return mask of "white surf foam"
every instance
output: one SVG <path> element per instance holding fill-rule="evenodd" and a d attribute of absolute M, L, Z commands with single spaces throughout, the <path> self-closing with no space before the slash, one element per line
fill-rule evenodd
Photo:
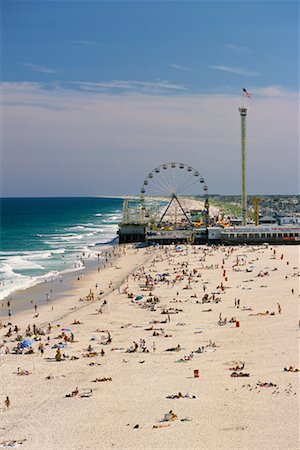
<path fill-rule="evenodd" d="M 33 269 L 44 269 L 44 267 L 39 264 L 36 263 L 27 259 L 24 258 L 26 257 L 18 256 L 12 256 L 7 259 L 7 263 L 10 265 L 13 270 L 12 271 L 26 269 L 24 270 Z"/>
<path fill-rule="evenodd" d="M 59 271 L 51 271 L 43 275 L 32 277 L 19 274 L 13 273 L 13 278 L 9 279 L 6 279 L 4 283 L 2 281 L 0 284 L 0 300 L 2 300 L 10 295 L 11 295 L 17 291 L 27 289 L 47 280 L 48 281 L 55 278 L 59 275 Z M 7 274 L 12 272 L 10 266 L 6 272 Z"/>

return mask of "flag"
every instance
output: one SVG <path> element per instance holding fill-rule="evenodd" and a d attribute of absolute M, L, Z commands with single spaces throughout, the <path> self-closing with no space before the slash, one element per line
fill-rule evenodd
<path fill-rule="evenodd" d="M 243 96 L 249 97 L 250 98 L 251 97 L 251 93 L 249 92 L 244 88 L 243 89 Z"/>

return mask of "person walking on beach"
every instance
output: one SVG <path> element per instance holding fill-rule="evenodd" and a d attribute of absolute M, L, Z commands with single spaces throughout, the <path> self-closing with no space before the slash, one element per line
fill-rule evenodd
<path fill-rule="evenodd" d="M 280 315 L 282 310 L 282 309 L 280 304 L 278 303 L 277 302 L 278 312 Z"/>
<path fill-rule="evenodd" d="M 11 404 L 9 396 L 7 396 L 4 402 L 7 410 L 10 408 L 10 404 Z"/>
<path fill-rule="evenodd" d="M 40 353 L 41 356 L 43 356 L 44 352 L 44 344 L 42 343 L 40 343 L 38 349 Z"/>

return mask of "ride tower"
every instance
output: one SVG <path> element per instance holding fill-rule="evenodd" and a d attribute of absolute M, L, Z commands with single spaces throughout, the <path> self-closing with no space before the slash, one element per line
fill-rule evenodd
<path fill-rule="evenodd" d="M 242 213 L 242 225 L 247 225 L 247 199 L 246 176 L 246 120 L 248 108 L 244 106 L 241 107 L 239 107 L 239 110 L 241 118 L 241 139 L 242 173 L 242 195 L 241 199 Z"/>
<path fill-rule="evenodd" d="M 204 219 L 205 225 L 207 228 L 210 224 L 209 211 L 209 206 L 210 208 L 209 202 L 207 190 L 207 186 L 204 186 L 204 206 Z"/>

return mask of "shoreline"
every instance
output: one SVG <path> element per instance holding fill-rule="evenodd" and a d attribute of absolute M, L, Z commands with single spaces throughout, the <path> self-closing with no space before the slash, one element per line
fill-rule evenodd
<path fill-rule="evenodd" d="M 1 301 L 0 320 L 3 324 L 16 321 L 25 314 L 34 317 L 39 324 L 40 314 L 35 318 L 35 313 L 42 313 L 46 310 L 51 311 L 57 310 L 67 300 L 71 303 L 77 296 L 77 300 L 88 295 L 88 290 L 92 282 L 94 285 L 94 293 L 100 292 L 95 299 L 83 303 L 78 310 L 87 305 L 98 301 L 112 292 L 120 286 L 137 266 L 131 267 L 128 273 L 124 274 L 120 282 L 116 281 L 112 287 L 108 287 L 106 279 L 109 272 L 117 267 L 117 263 L 128 249 L 134 250 L 135 246 L 131 244 L 120 244 L 107 248 L 107 253 L 112 256 L 103 257 L 101 261 L 92 260 L 87 262 L 86 266 L 80 270 L 67 273 L 65 276 L 59 275 L 52 280 L 45 282 L 41 282 L 31 287 L 17 291 L 13 296 L 9 296 Z M 8 318 L 8 311 L 7 302 L 9 301 L 12 312 L 12 316 Z M 50 321 L 46 321 L 41 325 L 45 326 Z M 51 292 L 47 300 L 46 295 Z M 33 308 L 37 304 L 37 311 Z M 59 320 L 55 318 L 51 321 Z M 59 282 L 62 278 L 63 283 Z M 97 283 L 93 283 L 96 279 Z"/>
<path fill-rule="evenodd" d="M 16 310 L 11 313 L 19 312 L 25 309 L 30 309 L 30 304 L 28 303 L 28 299 L 32 300 L 32 304 L 36 304 L 40 306 L 47 303 L 48 294 L 50 302 L 59 299 L 62 295 L 66 294 L 74 288 L 78 278 L 82 278 L 98 269 L 101 271 L 109 263 L 113 262 L 115 249 L 118 249 L 119 245 L 118 243 L 113 243 L 114 240 L 107 243 L 102 244 L 101 247 L 105 246 L 105 253 L 97 259 L 94 255 L 90 260 L 88 255 L 85 260 L 85 264 L 82 268 L 74 269 L 67 269 L 67 272 L 59 272 L 50 279 L 38 282 L 32 286 L 22 289 L 18 289 L 0 300 L 0 320 L 5 318 L 9 309 L 5 306 L 9 300 L 11 307 L 13 304 Z M 112 252 L 112 257 L 108 257 L 106 256 Z"/>

